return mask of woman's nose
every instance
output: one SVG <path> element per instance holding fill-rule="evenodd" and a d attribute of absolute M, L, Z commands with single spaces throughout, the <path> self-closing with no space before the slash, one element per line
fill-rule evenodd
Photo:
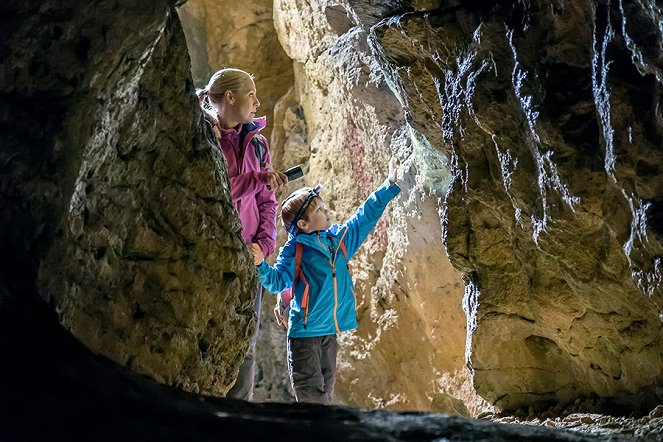
<path fill-rule="evenodd" d="M 256 107 L 259 107 L 260 106 L 260 102 L 258 98 L 256 96 L 255 98 L 255 103 Z"/>

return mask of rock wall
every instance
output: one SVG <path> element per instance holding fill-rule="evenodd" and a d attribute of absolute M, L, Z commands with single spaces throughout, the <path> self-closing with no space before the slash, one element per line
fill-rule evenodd
<path fill-rule="evenodd" d="M 638 410 L 661 400 L 661 220 L 660 7 L 647 2 L 532 2 L 502 3 L 422 1 L 369 4 L 359 1 L 315 3 L 279 0 L 274 4 L 278 35 L 294 64 L 295 84 L 276 107 L 275 163 L 281 166 L 302 162 L 308 167 L 304 183 L 323 182 L 329 204 L 338 219 L 344 219 L 384 176 L 389 155 L 400 158 L 404 190 L 352 264 L 361 298 L 359 331 L 343 336 L 338 388 L 342 402 L 372 407 L 438 409 L 447 392 L 466 401 L 474 413 L 482 407 L 463 369 L 463 350 L 473 372 L 472 384 L 483 397 L 504 410 L 598 396 Z M 166 383 L 195 391 L 223 394 L 232 382 L 253 327 L 251 305 L 255 274 L 242 242 L 221 155 L 204 137 L 205 127 L 196 106 L 182 31 L 169 2 L 136 6 L 127 2 L 7 2 L 2 5 L 0 92 L 1 149 L 0 158 L 0 313 L 3 319 L 2 348 L 22 362 L 25 348 L 38 348 L 48 356 L 45 372 L 68 384 L 36 383 L 31 391 L 42 405 L 61 397 L 109 397 L 103 383 L 111 361 Z M 1 379 L 34 378 L 39 358 L 31 356 L 33 364 L 3 363 Z M 24 392 L 15 385 L 3 387 L 3 408 L 24 411 Z M 43 300 L 58 313 L 59 322 L 101 358 L 87 353 L 51 324 Z M 467 332 L 460 307 L 462 277 L 442 254 L 445 246 L 454 266 L 462 272 Z M 90 366 L 105 366 L 98 379 L 81 380 Z M 72 402 L 58 411 L 65 415 L 88 405 Z M 9 342 L 8 335 L 32 321 L 25 331 Z"/>
<path fill-rule="evenodd" d="M 37 3 L 3 2 L 2 52 L 3 62 L 0 74 L 0 115 L 3 127 L 0 184 L 0 255 L 3 287 L 13 293 L 37 293 L 57 311 L 61 324 L 89 349 L 139 373 L 191 391 L 224 394 L 234 380 L 254 324 L 252 306 L 256 275 L 240 234 L 240 225 L 231 201 L 224 159 L 205 137 L 205 126 L 196 105 L 184 36 L 173 8 L 163 1 L 140 6 L 130 2 L 43 2 Z"/>
<path fill-rule="evenodd" d="M 279 0 L 274 3 L 274 21 L 282 46 L 294 62 L 295 86 L 277 106 L 277 118 L 284 123 L 274 133 L 275 164 L 280 167 L 303 163 L 307 173 L 302 183 L 294 183 L 282 193 L 287 194 L 297 186 L 323 183 L 323 195 L 337 222 L 342 222 L 386 176 L 387 162 L 392 155 L 401 160 L 400 173 L 403 178 L 403 195 L 393 202 L 383 218 L 351 264 L 359 295 L 359 326 L 358 331 L 342 335 L 336 393 L 340 401 L 357 406 L 402 409 L 430 409 L 434 394 L 447 392 L 462 397 L 475 413 L 482 404 L 473 392 L 464 365 L 465 320 L 460 306 L 463 290 L 461 278 L 444 254 L 438 203 L 451 179 L 447 156 L 432 147 L 422 135 L 407 123 L 402 105 L 392 91 L 368 42 L 369 34 L 347 16 L 353 11 L 340 2 L 312 2 Z"/>
<path fill-rule="evenodd" d="M 337 218 L 344 218 L 383 176 L 386 157 L 399 156 L 407 184 L 404 198 L 391 209 L 354 264 L 362 298 L 360 330 L 344 339 L 338 390 L 345 401 L 364 406 L 421 407 L 436 389 L 458 385 L 461 324 L 456 309 L 459 276 L 450 270 L 437 234 L 441 226 L 445 249 L 466 283 L 463 304 L 467 321 L 466 357 L 477 393 L 499 408 L 540 407 L 586 397 L 606 398 L 615 405 L 646 410 L 662 398 L 660 364 L 663 347 L 661 317 L 661 147 L 660 91 L 661 73 L 661 10 L 647 2 L 505 2 L 501 3 L 392 1 L 375 4 L 357 1 L 312 2 L 276 0 L 274 21 L 283 47 L 295 63 L 295 86 L 284 118 L 305 123 L 306 131 L 275 133 L 285 160 L 292 148 L 298 161 L 307 142 L 310 147 L 306 183 L 323 182 Z"/>
<path fill-rule="evenodd" d="M 450 158 L 453 178 L 442 210 L 445 244 L 454 266 L 461 270 L 467 285 L 463 302 L 468 321 L 467 359 L 473 370 L 473 384 L 481 396 L 502 409 L 567 402 L 580 397 L 601 396 L 629 409 L 650 407 L 663 397 L 660 363 L 663 350 L 661 311 L 661 235 L 662 125 L 660 117 L 661 51 L 660 9 L 647 2 L 530 2 L 494 4 L 442 2 L 434 12 L 397 11 L 373 28 L 377 48 L 384 53 L 384 63 L 408 112 L 410 123 Z"/>

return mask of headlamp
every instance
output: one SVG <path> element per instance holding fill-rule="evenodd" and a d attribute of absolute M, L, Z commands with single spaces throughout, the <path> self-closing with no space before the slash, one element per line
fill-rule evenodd
<path fill-rule="evenodd" d="M 295 235 L 299 230 L 297 223 L 302 217 L 305 213 L 308 208 L 315 198 L 315 197 L 319 196 L 321 191 L 323 187 L 321 184 L 317 184 L 317 185 L 308 191 L 308 194 L 306 199 L 300 208 L 291 222 L 287 227 L 287 231 L 293 235 Z M 288 200 L 286 199 L 283 203 L 284 203 Z"/>

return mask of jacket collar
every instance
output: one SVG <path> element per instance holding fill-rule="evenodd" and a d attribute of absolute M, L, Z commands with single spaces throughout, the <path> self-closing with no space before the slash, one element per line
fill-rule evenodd
<path fill-rule="evenodd" d="M 315 249 L 325 254 L 329 258 L 331 258 L 331 254 L 328 247 L 329 245 L 329 238 L 335 237 L 342 231 L 342 227 L 338 224 L 334 224 L 326 230 L 307 234 L 308 233 L 299 233 L 295 235 L 289 234 L 289 235 L 294 241 Z M 338 244 L 334 243 L 334 247 L 338 247 Z M 319 234 L 319 240 L 317 239 Z"/>

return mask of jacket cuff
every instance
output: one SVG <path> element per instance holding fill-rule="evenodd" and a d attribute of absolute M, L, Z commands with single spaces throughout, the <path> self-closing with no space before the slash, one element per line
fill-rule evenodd
<path fill-rule="evenodd" d="M 261 172 L 256 172 L 256 177 L 257 175 L 258 180 L 261 184 L 266 185 L 267 183 L 267 176 L 268 172 L 266 171 L 259 171 Z"/>
<path fill-rule="evenodd" d="M 386 189 L 390 194 L 397 195 L 401 190 L 401 189 L 396 182 L 392 184 L 389 179 L 390 178 L 386 178 L 381 187 L 382 188 Z"/>
<path fill-rule="evenodd" d="M 264 259 L 260 265 L 256 266 L 258 272 L 261 276 L 266 271 L 268 266 L 269 266 L 266 260 Z"/>

